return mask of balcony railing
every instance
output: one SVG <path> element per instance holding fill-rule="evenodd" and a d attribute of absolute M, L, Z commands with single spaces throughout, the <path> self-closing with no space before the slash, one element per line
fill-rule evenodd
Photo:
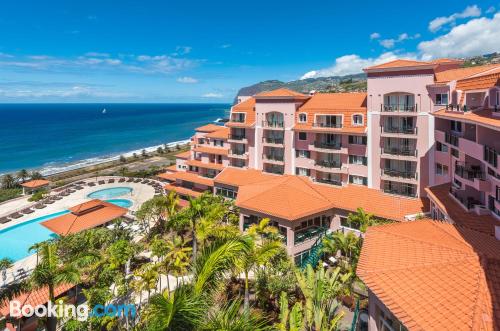
<path fill-rule="evenodd" d="M 228 139 L 233 140 L 242 140 L 246 139 L 246 136 L 243 134 L 230 134 L 228 138 Z"/>
<path fill-rule="evenodd" d="M 277 144 L 281 145 L 284 144 L 284 138 L 267 137 L 263 137 L 263 141 L 264 143 Z"/>
<path fill-rule="evenodd" d="M 461 178 L 473 181 L 475 179 L 484 180 L 486 179 L 485 174 L 477 165 L 477 167 L 473 166 L 460 164 L 456 164 L 455 169 L 455 174 Z"/>
<path fill-rule="evenodd" d="M 270 128 L 284 128 L 284 122 L 276 121 L 263 121 L 262 124 L 263 127 Z"/>
<path fill-rule="evenodd" d="M 341 168 L 342 166 L 342 162 L 338 161 L 320 160 L 316 160 L 315 163 L 316 166 L 318 166 L 326 168 Z"/>
<path fill-rule="evenodd" d="M 332 123 L 318 122 L 314 122 L 313 125 L 313 127 L 324 128 L 342 128 L 342 123 Z"/>
<path fill-rule="evenodd" d="M 321 235 L 325 233 L 328 229 L 324 227 L 315 226 L 301 231 L 294 234 L 294 245 L 297 245 L 309 240 L 314 239 Z"/>
<path fill-rule="evenodd" d="M 417 179 L 418 176 L 416 171 L 409 171 L 401 170 L 386 168 L 387 169 L 382 169 L 382 175 L 385 175 L 391 177 L 407 179 Z"/>
<path fill-rule="evenodd" d="M 320 178 L 316 178 L 315 181 L 321 183 L 333 185 L 338 186 L 342 186 L 342 182 L 341 180 L 329 179 Z"/>
<path fill-rule="evenodd" d="M 269 154 L 265 154 L 264 157 L 265 160 L 276 161 L 284 161 L 284 157 L 283 155 Z"/>
<path fill-rule="evenodd" d="M 418 110 L 418 106 L 417 104 L 413 105 L 397 104 L 391 104 L 387 105 L 385 104 L 381 104 L 380 107 L 381 108 L 381 112 L 417 112 Z"/>
<path fill-rule="evenodd" d="M 445 133 L 445 142 L 450 144 L 456 147 L 460 146 L 459 145 L 459 138 L 461 138 L 457 135 L 452 133 Z"/>
<path fill-rule="evenodd" d="M 415 148 L 399 147 L 388 146 L 381 148 L 382 155 L 383 154 L 395 155 L 406 156 L 412 156 L 416 157 L 418 153 L 416 149 Z"/>
<path fill-rule="evenodd" d="M 396 127 L 388 126 L 383 126 L 382 128 L 382 132 L 387 133 L 406 134 L 417 134 L 417 127 L 409 127 L 399 126 L 401 127 L 395 126 Z"/>
<path fill-rule="evenodd" d="M 472 197 L 463 197 L 458 194 L 451 186 L 449 192 L 451 193 L 450 194 L 454 196 L 467 210 L 474 208 L 474 206 L 478 205 L 482 205 L 482 203 L 474 198 Z"/>
<path fill-rule="evenodd" d="M 483 158 L 486 162 L 495 167 L 497 167 L 498 163 L 498 153 L 495 149 L 485 145 L 484 148 L 484 156 Z"/>
<path fill-rule="evenodd" d="M 245 150 L 229 150 L 229 155 L 243 156 L 246 153 Z"/>
<path fill-rule="evenodd" d="M 339 150 L 343 147 L 342 146 L 341 142 L 323 142 L 315 141 L 314 143 L 314 147 L 319 148 L 326 149 Z"/>
<path fill-rule="evenodd" d="M 416 197 L 416 190 L 415 188 L 405 187 L 396 188 L 394 187 L 389 187 L 388 185 L 384 185 L 384 190 L 383 188 L 384 193 L 392 194 L 397 195 L 405 196 L 410 197 Z"/>

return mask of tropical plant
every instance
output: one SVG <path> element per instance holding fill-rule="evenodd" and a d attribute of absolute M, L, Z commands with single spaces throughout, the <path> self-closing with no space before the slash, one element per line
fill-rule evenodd
<path fill-rule="evenodd" d="M 384 224 L 390 222 L 390 221 L 375 218 L 372 214 L 366 213 L 363 208 L 357 208 L 356 213 L 349 213 L 347 219 L 347 223 L 349 227 L 357 229 L 364 233 L 368 227 L 380 224 Z"/>
<path fill-rule="evenodd" d="M 234 300 L 221 306 L 211 309 L 207 317 L 199 328 L 199 330 L 206 331 L 218 331 L 222 330 L 227 331 L 261 331 L 272 330 L 268 320 L 260 313 L 253 311 L 241 310 L 241 300 Z"/>
<path fill-rule="evenodd" d="M 29 176 L 29 174 L 27 170 L 26 169 L 22 169 L 17 172 L 16 176 L 19 181 L 24 182 Z"/>
<path fill-rule="evenodd" d="M 151 291 L 157 288 L 158 281 L 160 276 L 156 267 L 150 264 L 147 264 L 134 272 L 135 281 L 133 281 L 133 286 L 140 295 L 140 304 L 142 304 L 142 292 L 146 290 L 148 301 L 150 298 Z"/>
<path fill-rule="evenodd" d="M 152 227 L 156 228 L 162 234 L 167 228 L 166 220 L 176 214 L 178 207 L 179 198 L 175 192 L 171 192 L 166 196 L 162 195 L 153 197 L 153 198 L 143 203 L 140 208 L 136 213 L 136 217 L 142 224 L 144 229 L 150 234 Z"/>
<path fill-rule="evenodd" d="M 31 276 L 31 281 L 34 287 L 42 288 L 47 286 L 49 299 L 50 302 L 55 302 L 55 290 L 58 285 L 65 284 L 77 284 L 80 279 L 78 269 L 71 264 L 63 264 L 57 253 L 57 248 L 55 243 L 46 243 L 40 247 L 39 252 L 40 259 Z M 56 330 L 57 319 L 54 315 L 53 317 L 48 317 L 46 326 L 47 330 L 52 331 Z"/>
<path fill-rule="evenodd" d="M 332 236 L 325 236 L 323 239 L 323 252 L 324 252 L 330 255 L 336 256 L 340 250 L 341 258 L 347 258 L 352 265 L 356 264 L 359 257 L 360 252 L 362 244 L 362 239 L 355 234 L 354 232 L 350 231 L 346 233 L 340 231 L 336 231 Z"/>
<path fill-rule="evenodd" d="M 2 188 L 5 189 L 11 189 L 16 187 L 17 185 L 17 183 L 13 176 L 9 174 L 7 174 L 2 177 Z"/>
<path fill-rule="evenodd" d="M 275 227 L 270 225 L 270 219 L 268 218 L 263 218 L 257 223 L 251 224 L 247 231 L 251 235 L 258 235 L 262 241 L 265 237 L 277 239 L 277 235 L 279 234 L 278 229 Z"/>
<path fill-rule="evenodd" d="M 43 179 L 43 177 L 41 173 L 37 171 L 32 171 L 29 176 L 32 180 L 36 180 Z"/>

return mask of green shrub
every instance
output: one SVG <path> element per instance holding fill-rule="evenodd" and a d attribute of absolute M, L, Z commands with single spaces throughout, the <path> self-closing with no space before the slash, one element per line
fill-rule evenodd
<path fill-rule="evenodd" d="M 36 192 L 28 199 L 28 201 L 34 202 L 42 200 L 47 193 L 47 191 L 45 190 L 41 190 Z"/>
<path fill-rule="evenodd" d="M 20 188 L 12 188 L 8 189 L 0 189 L 0 202 L 6 201 L 21 196 L 22 192 L 22 189 Z"/>

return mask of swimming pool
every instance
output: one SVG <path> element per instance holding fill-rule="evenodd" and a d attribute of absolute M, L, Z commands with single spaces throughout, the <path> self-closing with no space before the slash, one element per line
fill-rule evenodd
<path fill-rule="evenodd" d="M 125 199 L 107 199 L 109 200 L 105 200 L 108 202 L 124 208 L 130 208 L 133 204 L 133 202 L 129 200 Z"/>
<path fill-rule="evenodd" d="M 2 230 L 0 230 L 0 258 L 9 258 L 15 261 L 22 259 L 32 254 L 28 250 L 33 244 L 57 237 L 57 235 L 39 223 L 68 213 L 70 211 L 66 210 L 63 211 L 36 218 L 16 225 Z"/>
<path fill-rule="evenodd" d="M 39 223 L 68 213 L 69 213 L 69 209 L 63 211 L 43 216 L 30 220 L 24 222 L 2 230 L 0 230 L 0 259 L 5 258 L 9 258 L 16 262 L 32 254 L 28 251 L 31 246 L 37 243 L 50 239 L 57 238 L 57 235 Z M 107 201 L 121 207 L 128 208 L 133 205 L 132 201 L 124 199 L 110 199 L 105 201 Z"/>
<path fill-rule="evenodd" d="M 112 188 L 109 188 L 96 191 L 89 194 L 88 195 L 89 198 L 96 199 L 110 199 L 121 196 L 131 193 L 133 189 L 129 187 L 116 187 Z"/>

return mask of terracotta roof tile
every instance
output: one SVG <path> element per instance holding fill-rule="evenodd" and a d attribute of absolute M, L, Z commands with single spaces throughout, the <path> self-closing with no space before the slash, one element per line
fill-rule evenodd
<path fill-rule="evenodd" d="M 177 170 L 177 166 L 178 165 L 175 164 L 171 165 L 165 168 L 166 171 L 169 172 L 175 172 L 179 171 Z"/>
<path fill-rule="evenodd" d="M 40 287 L 42 288 L 35 289 L 31 291 L 20 294 L 10 300 L 5 300 L 0 303 L 0 316 L 8 317 L 10 312 L 9 305 L 9 301 L 19 301 L 21 304 L 21 306 L 26 305 L 30 305 L 34 307 L 48 303 L 49 299 L 48 287 Z M 56 298 L 60 296 L 74 287 L 74 285 L 68 284 L 62 284 L 55 287 L 54 292 Z"/>
<path fill-rule="evenodd" d="M 206 138 L 219 139 L 227 139 L 229 135 L 230 131 L 231 130 L 227 127 L 221 127 L 221 129 L 211 132 L 205 135 Z"/>
<path fill-rule="evenodd" d="M 195 131 L 200 132 L 204 132 L 209 133 L 220 130 L 223 128 L 222 126 L 213 124 L 208 124 L 203 126 L 202 126 L 195 129 Z"/>
<path fill-rule="evenodd" d="M 256 120 L 255 105 L 256 101 L 254 97 L 252 97 L 238 104 L 233 106 L 230 113 L 245 113 L 245 119 L 244 123 L 234 122 L 230 121 L 226 123 L 226 126 L 231 127 L 250 127 L 254 125 Z"/>
<path fill-rule="evenodd" d="M 461 207 L 460 203 L 453 198 L 449 193 L 450 187 L 450 183 L 446 183 L 440 185 L 424 188 L 430 199 L 436 203 L 440 210 L 448 216 L 450 220 L 459 225 L 470 228 L 476 231 L 484 233 L 493 236 L 495 232 L 495 225 L 500 225 L 500 221 L 490 215 L 478 215 L 474 213 L 465 211 L 465 209 Z"/>
<path fill-rule="evenodd" d="M 458 90 L 466 91 L 487 89 L 491 88 L 495 86 L 500 86 L 500 74 L 499 72 L 491 74 L 483 75 L 467 78 L 457 81 L 456 88 Z"/>
<path fill-rule="evenodd" d="M 394 68 L 400 68 L 411 67 L 426 66 L 433 65 L 433 63 L 429 62 L 410 60 L 401 59 L 397 59 L 392 61 L 381 64 L 368 67 L 363 70 L 367 70 L 381 69 Z"/>
<path fill-rule="evenodd" d="M 200 196 L 204 192 L 196 190 L 183 187 L 176 184 L 168 184 L 164 186 L 164 189 L 169 192 L 171 191 L 175 191 L 177 193 L 181 195 L 189 196 L 195 198 Z"/>
<path fill-rule="evenodd" d="M 102 225 L 125 215 L 129 210 L 110 203 L 96 199 L 70 208 L 70 213 L 42 222 L 41 224 L 53 232 L 59 235 L 65 235 L 79 232 Z"/>
<path fill-rule="evenodd" d="M 270 91 L 266 91 L 256 94 L 256 97 L 306 97 L 306 95 L 284 88 L 280 88 Z"/>
<path fill-rule="evenodd" d="M 21 186 L 28 188 L 37 188 L 45 186 L 50 184 L 50 181 L 42 179 L 38 179 L 40 180 L 31 180 L 27 182 L 21 184 Z"/>
<path fill-rule="evenodd" d="M 215 184 L 214 183 L 213 179 L 208 178 L 200 176 L 198 174 L 191 172 L 180 171 L 175 173 L 169 174 L 162 174 L 162 178 L 172 181 L 180 180 L 208 186 L 212 186 Z"/>
<path fill-rule="evenodd" d="M 224 169 L 224 165 L 223 164 L 215 163 L 206 163 L 201 161 L 195 160 L 188 160 L 186 163 L 186 165 L 188 165 L 203 168 L 217 170 L 222 170 Z"/>
<path fill-rule="evenodd" d="M 215 179 L 215 183 L 225 184 L 226 185 L 238 187 L 244 185 L 252 184 L 267 181 L 275 178 L 279 175 L 268 174 L 261 172 L 263 171 L 252 169 L 244 169 L 246 170 L 230 167 L 226 167 L 222 172 L 217 175 Z"/>
<path fill-rule="evenodd" d="M 193 150 L 196 152 L 202 153 L 219 155 L 223 155 L 227 156 L 228 154 L 228 148 L 223 148 L 206 145 L 198 144 L 194 146 Z"/>
<path fill-rule="evenodd" d="M 468 123 L 484 125 L 493 129 L 498 129 L 500 126 L 500 117 L 494 116 L 491 110 L 486 109 L 482 110 L 464 112 L 452 111 L 446 111 L 444 108 L 438 111 L 431 114 L 437 117 L 454 120 L 459 120 Z"/>
<path fill-rule="evenodd" d="M 444 83 L 456 80 L 464 79 L 465 78 L 478 74 L 500 67 L 500 64 L 490 64 L 492 65 L 487 65 L 471 67 L 454 69 L 437 72 L 435 74 L 437 84 L 438 83 Z"/>
<path fill-rule="evenodd" d="M 176 158 L 185 159 L 186 159 L 190 158 L 191 154 L 191 152 L 189 149 L 188 151 L 182 152 L 175 155 Z"/>
<path fill-rule="evenodd" d="M 357 269 L 357 273 L 370 289 L 407 328 L 418 330 L 492 330 L 500 327 L 500 315 L 497 314 L 500 302 L 499 286 L 500 282 L 500 259 L 496 252 L 500 251 L 500 242 L 491 237 L 476 231 L 446 223 L 425 220 L 370 227 L 367 231 Z"/>

